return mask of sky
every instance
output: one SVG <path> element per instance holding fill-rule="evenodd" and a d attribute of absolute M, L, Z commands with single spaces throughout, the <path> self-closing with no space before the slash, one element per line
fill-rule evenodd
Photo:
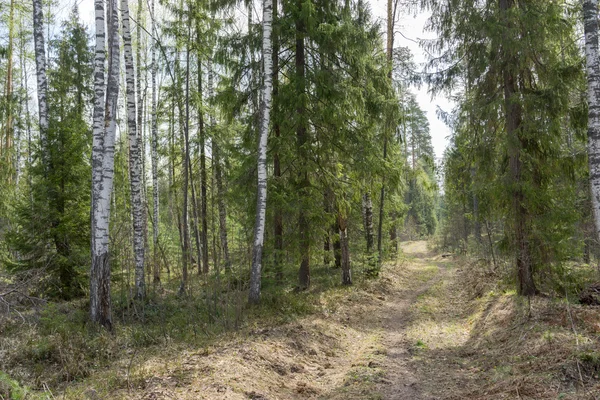
<path fill-rule="evenodd" d="M 403 33 L 395 35 L 394 42 L 395 47 L 403 46 L 410 49 L 419 70 L 423 68 L 423 64 L 427 61 L 427 55 L 416 42 L 420 39 L 435 39 L 435 33 L 425 31 L 424 26 L 430 14 L 426 11 L 421 11 L 416 13 L 409 13 L 401 14 L 395 30 Z M 428 93 L 428 89 L 425 85 L 419 88 L 414 87 L 411 89 L 416 95 L 419 105 L 426 112 L 430 125 L 432 141 L 437 160 L 441 158 L 448 143 L 448 138 L 451 130 L 436 116 L 436 110 L 438 106 L 446 112 L 450 112 L 454 106 L 451 100 L 441 94 L 433 97 Z M 368 0 L 371 6 L 374 17 L 381 20 L 381 24 L 385 29 L 387 14 L 387 0 Z M 93 9 L 93 0 L 77 0 L 82 19 L 93 29 L 92 24 L 94 20 Z M 72 0 L 59 0 L 60 4 L 73 5 Z M 70 6 L 64 7 L 66 11 L 70 10 Z M 259 8 L 259 0 L 255 7 Z"/>

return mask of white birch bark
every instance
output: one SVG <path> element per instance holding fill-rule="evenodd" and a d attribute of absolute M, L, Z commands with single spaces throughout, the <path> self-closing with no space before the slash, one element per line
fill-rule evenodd
<path fill-rule="evenodd" d="M 158 253 L 159 217 L 159 197 L 158 174 L 158 137 L 157 114 L 157 73 L 156 50 L 154 42 L 151 49 L 151 64 L 152 96 L 151 113 L 152 117 L 151 126 L 151 148 L 152 176 L 153 198 L 153 238 L 154 260 L 154 282 L 160 282 L 160 276 L 157 257 Z M 154 19 L 154 14 L 155 0 L 152 0 L 151 7 L 152 33 L 156 30 Z"/>
<path fill-rule="evenodd" d="M 598 0 L 583 0 L 584 29 L 585 35 L 585 48 L 588 91 L 588 158 L 590 174 L 590 182 L 592 206 L 596 232 L 596 239 L 600 241 L 600 66 L 599 51 L 598 28 Z"/>
<path fill-rule="evenodd" d="M 45 172 L 49 166 L 47 165 L 48 159 L 48 140 L 47 138 L 48 124 L 47 87 L 48 89 L 46 70 L 46 64 L 45 43 L 43 25 L 44 18 L 43 15 L 43 6 L 41 0 L 33 0 L 33 26 L 34 44 L 36 68 L 38 99 L 39 115 L 39 125 L 41 148 L 41 161 Z"/>
<path fill-rule="evenodd" d="M 105 95 L 104 90 L 104 55 L 105 39 L 104 18 L 104 0 L 95 0 L 96 29 L 95 76 L 95 89 L 92 161 L 93 165 L 92 210 L 92 264 L 90 276 L 90 316 L 92 321 L 112 330 L 112 321 L 110 296 L 109 231 L 110 210 L 114 176 L 114 157 L 116 130 L 116 119 L 119 85 L 119 62 L 120 48 L 119 44 L 117 4 L 116 0 L 109 0 L 108 15 L 108 71 Z"/>
<path fill-rule="evenodd" d="M 135 74 L 131 38 L 128 0 L 121 0 L 122 26 L 123 43 L 126 77 L 127 119 L 129 143 L 129 167 L 133 228 L 133 245 L 135 265 L 135 290 L 137 298 L 143 298 L 145 293 L 144 264 L 144 229 L 143 220 L 144 214 L 142 196 L 142 184 L 140 140 L 141 131 L 138 131 L 137 126 Z"/>
<path fill-rule="evenodd" d="M 273 12 L 273 0 L 263 0 L 263 36 L 262 40 L 263 68 L 263 84 L 262 88 L 261 117 L 259 134 L 258 153 L 258 164 L 257 162 L 258 176 L 257 205 L 253 245 L 253 255 L 249 296 L 249 302 L 257 303 L 260 299 L 262 256 L 265 228 L 267 189 L 267 142 L 271 108 L 272 82 L 272 75 L 273 57 L 278 56 L 273 54 L 271 41 Z"/>

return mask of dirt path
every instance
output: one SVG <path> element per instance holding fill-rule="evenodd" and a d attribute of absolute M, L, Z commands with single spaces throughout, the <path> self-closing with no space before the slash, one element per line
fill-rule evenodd
<path fill-rule="evenodd" d="M 411 351 L 415 343 L 411 343 L 407 335 L 406 329 L 411 317 L 410 308 L 420 296 L 445 277 L 447 261 L 440 261 L 440 257 L 435 257 L 429 252 L 425 241 L 405 243 L 402 248 L 407 259 L 404 264 L 407 269 L 418 273 L 416 277 L 412 278 L 407 288 L 395 287 L 395 292 L 388 296 L 389 300 L 382 307 L 383 322 L 382 343 L 386 350 L 387 357 L 384 364 L 387 379 L 377 386 L 383 399 L 395 400 L 406 399 L 421 399 L 422 395 L 420 389 L 419 378 L 410 364 L 412 356 Z"/>
<path fill-rule="evenodd" d="M 421 393 L 420 377 L 416 376 L 410 364 L 413 345 L 408 333 L 412 310 L 417 299 L 445 276 L 445 262 L 435 258 L 428 252 L 426 241 L 407 243 L 403 245 L 404 258 L 396 263 L 384 266 L 380 278 L 323 295 L 321 312 L 281 326 L 263 327 L 233 335 L 204 349 L 188 348 L 171 349 L 157 357 L 150 357 L 127 371 L 127 389 L 112 393 L 106 398 L 149 399 L 251 399 L 257 400 L 320 399 L 336 400 L 425 399 Z"/>
<path fill-rule="evenodd" d="M 403 243 L 403 257 L 397 262 L 384 265 L 379 279 L 362 281 L 351 287 L 338 287 L 320 294 L 320 311 L 282 325 L 250 327 L 222 338 L 205 348 L 186 346 L 166 349 L 127 370 L 127 388 L 99 398 L 116 399 L 148 399 L 361 400 L 401 400 L 582 399 L 597 400 L 600 389 L 597 378 L 600 364 L 581 365 L 586 376 L 585 391 L 578 387 L 577 365 L 574 358 L 584 350 L 575 348 L 570 325 L 563 308 L 547 299 L 535 299 L 530 306 L 511 293 L 502 293 L 492 285 L 497 279 L 485 268 L 466 267 L 464 259 L 450 260 L 429 251 L 425 241 Z M 588 332 L 586 352 L 597 355 L 598 340 Z M 582 308 L 575 317 L 581 321 L 597 316 Z M 580 333 L 586 325 L 577 327 Z"/>

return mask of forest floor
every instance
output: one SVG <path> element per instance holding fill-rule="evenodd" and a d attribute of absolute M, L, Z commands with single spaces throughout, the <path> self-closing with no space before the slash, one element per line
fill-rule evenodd
<path fill-rule="evenodd" d="M 465 258 L 441 255 L 429 249 L 426 241 L 402 243 L 403 256 L 397 261 L 383 266 L 379 279 L 363 280 L 350 287 L 339 287 L 316 294 L 319 304 L 316 312 L 278 323 L 261 320 L 234 332 L 224 333 L 202 345 L 178 342 L 122 351 L 108 366 L 95 368 L 87 377 L 73 381 L 61 389 L 52 389 L 53 398 L 80 399 L 224 399 L 285 400 L 316 399 L 347 400 L 405 399 L 409 400 L 460 399 L 600 399 L 600 309 L 548 297 L 524 300 L 502 286 L 499 274 L 487 267 L 469 263 Z"/>
<path fill-rule="evenodd" d="M 279 326 L 258 326 L 224 337 L 202 349 L 188 347 L 166 348 L 152 356 L 136 358 L 135 354 L 121 363 L 122 373 L 127 374 L 127 387 L 112 391 L 106 396 L 94 388 L 94 383 L 106 378 L 99 375 L 68 391 L 72 397 L 123 399 L 339 399 L 600 399 L 600 317 L 599 310 L 542 297 L 526 302 L 510 292 L 499 293 L 494 285 L 493 273 L 485 269 L 475 271 L 460 265 L 464 260 L 439 256 L 429 250 L 425 241 L 403 243 L 403 259 L 383 267 L 380 278 L 346 290 L 323 294 L 321 312 Z"/>

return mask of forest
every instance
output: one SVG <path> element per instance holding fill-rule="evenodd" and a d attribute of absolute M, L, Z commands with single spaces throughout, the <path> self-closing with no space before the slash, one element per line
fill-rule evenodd
<path fill-rule="evenodd" d="M 600 65 L 599 0 L 0 0 L 0 367 L 0 399 L 600 399 Z M 442 121 L 450 133 L 444 153 L 437 154 L 432 117 Z M 406 22 L 425 15 L 428 40 L 406 30 Z M 454 108 L 431 110 L 438 95 L 450 99 Z M 428 61 L 419 61 L 412 41 Z M 425 90 L 432 104 L 422 103 Z"/>

